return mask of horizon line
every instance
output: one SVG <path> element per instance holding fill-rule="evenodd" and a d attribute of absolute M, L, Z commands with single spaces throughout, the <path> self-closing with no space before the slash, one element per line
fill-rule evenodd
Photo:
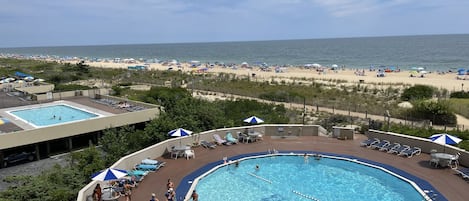
<path fill-rule="evenodd" d="M 7 47 L 0 47 L 0 49 L 12 49 L 35 48 L 49 48 L 72 47 L 82 47 L 105 46 L 119 46 L 142 45 L 162 45 L 185 44 L 190 44 L 213 43 L 233 43 L 256 42 L 261 42 L 284 41 L 307 40 L 319 40 L 342 39 L 349 39 L 372 38 L 378 38 L 401 37 L 406 37 L 429 36 L 437 36 L 460 35 L 469 35 L 469 33 L 451 33 L 449 34 L 427 34 L 405 35 L 393 35 L 371 36 L 362 36 L 340 37 L 335 37 L 313 38 L 308 38 L 286 39 L 259 40 L 243 40 L 221 41 L 202 41 L 198 42 L 194 41 L 190 42 L 179 42 L 157 43 L 124 43 L 116 44 L 118 43 L 108 44 L 94 44 L 72 45 L 59 45 L 45 46 L 41 45 L 37 46 L 29 46 Z"/>

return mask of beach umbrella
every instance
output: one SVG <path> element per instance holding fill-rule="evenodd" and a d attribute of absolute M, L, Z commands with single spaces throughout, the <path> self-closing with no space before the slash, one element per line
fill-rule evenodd
<path fill-rule="evenodd" d="M 179 128 L 172 130 L 167 134 L 172 137 L 177 137 L 190 136 L 193 132 L 182 128 Z M 179 143 L 181 146 L 181 140 L 180 138 Z"/>
<path fill-rule="evenodd" d="M 108 168 L 106 169 L 96 173 L 92 174 L 91 179 L 97 181 L 105 181 L 116 180 L 126 176 L 128 174 L 126 170 L 116 169 L 112 168 Z"/>
<path fill-rule="evenodd" d="M 244 119 L 243 122 L 251 124 L 257 124 L 262 123 L 265 121 L 255 116 L 251 116 L 251 117 Z"/>
<path fill-rule="evenodd" d="M 194 132 L 181 128 L 177 128 L 179 129 L 170 130 L 172 131 L 168 132 L 168 135 L 172 137 L 176 137 L 187 136 L 191 135 Z"/>
<path fill-rule="evenodd" d="M 10 122 L 8 119 L 4 118 L 0 118 L 0 125 L 2 125 Z"/>
<path fill-rule="evenodd" d="M 444 145 L 444 150 L 446 146 L 447 145 L 453 145 L 457 144 L 463 140 L 455 136 L 446 133 L 442 133 L 440 134 L 435 134 L 431 136 L 430 137 L 431 140 L 436 143 Z"/>

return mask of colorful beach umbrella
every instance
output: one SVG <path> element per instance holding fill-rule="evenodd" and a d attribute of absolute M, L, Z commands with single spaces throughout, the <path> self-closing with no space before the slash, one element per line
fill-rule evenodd
<path fill-rule="evenodd" d="M 262 123 L 265 121 L 255 116 L 251 116 L 251 117 L 244 119 L 243 122 L 251 124 L 257 124 Z"/>
<path fill-rule="evenodd" d="M 110 168 L 105 169 L 105 170 L 92 174 L 91 179 L 97 181 L 104 181 L 117 180 L 123 177 L 127 176 L 128 172 L 125 170 Z"/>
<path fill-rule="evenodd" d="M 2 125 L 10 122 L 8 119 L 4 118 L 0 118 L 0 125 Z"/>

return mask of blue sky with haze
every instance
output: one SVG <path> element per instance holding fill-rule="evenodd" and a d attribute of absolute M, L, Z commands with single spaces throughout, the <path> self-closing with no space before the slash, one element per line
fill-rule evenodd
<path fill-rule="evenodd" d="M 169 43 L 266 40 L 324 38 L 405 35 L 469 33 L 469 0 L 463 0 L 0 0 L 0 47 L 58 46 L 69 45 L 130 44 L 153 43 Z"/>

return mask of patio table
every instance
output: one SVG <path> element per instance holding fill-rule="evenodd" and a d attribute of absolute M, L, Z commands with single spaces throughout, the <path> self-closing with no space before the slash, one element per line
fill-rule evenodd
<path fill-rule="evenodd" d="M 456 156 L 451 154 L 445 153 L 434 153 L 433 156 L 438 159 L 439 159 L 439 165 L 442 167 L 447 167 L 449 166 L 451 161 L 454 160 L 456 160 Z"/>

